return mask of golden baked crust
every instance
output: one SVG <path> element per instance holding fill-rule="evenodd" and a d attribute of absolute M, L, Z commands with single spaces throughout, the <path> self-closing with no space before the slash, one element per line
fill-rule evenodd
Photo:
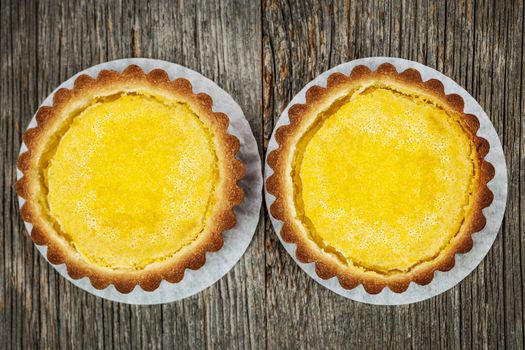
<path fill-rule="evenodd" d="M 267 190 L 276 197 L 269 210 L 276 219 L 283 221 L 281 236 L 286 242 L 297 244 L 296 256 L 301 261 L 307 263 L 316 262 L 316 272 L 321 278 L 326 279 L 336 276 L 343 288 L 350 289 L 362 284 L 367 292 L 372 294 L 379 293 L 385 286 L 396 292 L 404 292 L 412 281 L 424 285 L 432 281 L 435 270 L 448 271 L 454 266 L 455 254 L 468 252 L 473 246 L 471 235 L 485 227 L 485 218 L 481 210 L 492 203 L 493 195 L 486 185 L 494 176 L 494 167 L 484 159 L 490 147 L 486 140 L 475 135 L 479 127 L 479 121 L 475 116 L 463 113 L 464 102 L 459 95 L 445 95 L 442 83 L 437 80 L 422 81 L 419 73 L 413 69 L 408 69 L 400 74 L 392 64 L 381 64 L 375 72 L 364 66 L 356 66 L 349 76 L 337 72 L 329 76 L 326 88 L 313 86 L 306 91 L 306 104 L 297 104 L 290 107 L 288 112 L 290 124 L 282 126 L 276 130 L 275 137 L 279 147 L 268 155 L 268 163 L 274 172 L 267 180 L 266 185 Z M 476 187 L 473 192 L 474 200 L 470 214 L 466 218 L 460 229 L 445 248 L 433 259 L 422 261 L 405 272 L 385 274 L 367 270 L 357 264 L 345 265 L 333 254 L 324 250 L 308 236 L 306 230 L 296 215 L 292 174 L 293 157 L 298 140 L 315 121 L 318 115 L 332 106 L 334 102 L 343 97 L 348 96 L 363 86 L 371 85 L 378 81 L 405 87 L 418 94 L 432 96 L 449 112 L 458 116 L 462 126 L 475 148 L 479 170 Z"/>
<path fill-rule="evenodd" d="M 17 165 L 24 175 L 16 184 L 17 194 L 26 201 L 21 210 L 22 218 L 33 225 L 31 236 L 35 244 L 48 246 L 47 259 L 54 264 L 66 264 L 69 275 L 76 279 L 88 277 L 95 288 L 102 289 L 112 283 L 121 293 L 128 293 L 138 284 L 146 291 L 156 290 L 163 279 L 173 283 L 179 282 L 183 277 L 186 268 L 197 269 L 205 264 L 205 253 L 219 250 L 223 244 L 222 232 L 235 226 L 236 220 L 233 208 L 243 200 L 244 193 L 237 183 L 244 176 L 244 167 L 241 162 L 235 158 L 240 146 L 239 140 L 227 132 L 229 121 L 225 114 L 212 111 L 212 98 L 204 93 L 195 94 L 189 81 L 181 78 L 171 81 L 164 70 L 156 69 L 146 74 L 137 65 L 130 65 L 121 73 L 108 70 L 101 71 L 96 79 L 84 74 L 77 77 L 71 90 L 62 88 L 53 95 L 53 106 L 40 107 L 36 115 L 37 126 L 26 131 L 23 138 L 28 150 L 19 156 Z M 38 202 L 41 186 L 40 163 L 48 140 L 57 133 L 60 126 L 76 111 L 88 105 L 97 97 L 137 91 L 143 90 L 186 103 L 214 134 L 215 151 L 218 157 L 219 179 L 215 192 L 216 200 L 204 230 L 196 239 L 176 252 L 173 256 L 159 262 L 154 262 L 139 270 L 120 270 L 88 263 L 47 221 Z"/>

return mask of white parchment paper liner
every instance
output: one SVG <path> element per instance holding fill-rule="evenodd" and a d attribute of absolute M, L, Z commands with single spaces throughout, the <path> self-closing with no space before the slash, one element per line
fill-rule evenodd
<path fill-rule="evenodd" d="M 213 284 L 228 272 L 240 259 L 250 244 L 258 222 L 262 199 L 262 186 L 261 163 L 255 138 L 241 108 L 230 95 L 213 82 L 200 74 L 183 66 L 164 61 L 152 59 L 131 58 L 112 61 L 97 65 L 78 73 L 63 83 L 44 100 L 42 106 L 51 105 L 54 93 L 60 88 L 72 88 L 75 80 L 79 75 L 84 74 L 96 77 L 101 70 L 108 69 L 122 72 L 127 66 L 134 64 L 140 66 L 146 73 L 156 68 L 164 69 L 171 79 L 182 78 L 188 79 L 191 83 L 195 93 L 203 92 L 211 96 L 213 101 L 213 111 L 225 113 L 230 118 L 229 133 L 236 136 L 240 141 L 240 150 L 237 156 L 244 163 L 246 175 L 239 183 L 245 193 L 245 197 L 242 203 L 234 209 L 237 220 L 236 227 L 223 233 L 224 245 L 219 251 L 206 254 L 206 264 L 197 270 L 186 269 L 183 280 L 178 283 L 173 284 L 163 280 L 160 285 L 155 291 L 146 292 L 139 285 L 131 292 L 127 294 L 120 293 L 111 285 L 102 290 L 95 289 L 87 277 L 76 280 L 69 276 L 65 264 L 57 265 L 51 264 L 60 274 L 77 286 L 94 295 L 111 300 L 131 304 L 157 304 L 170 302 L 188 297 L 199 292 Z M 47 246 L 36 246 L 47 261 Z M 32 128 L 36 126 L 36 121 L 34 116 L 27 128 Z M 32 227 L 30 223 L 24 222 L 26 229 L 30 234 Z M 27 151 L 26 145 L 22 144 L 20 153 Z M 17 180 L 23 175 L 17 168 Z M 19 206 L 23 206 L 24 200 L 19 197 Z"/>
<path fill-rule="evenodd" d="M 452 80 L 441 73 L 431 68 L 413 61 L 389 57 L 370 57 L 356 60 L 342 64 L 325 72 L 306 85 L 292 100 L 282 113 L 275 127 L 267 149 L 267 155 L 278 147 L 275 137 L 275 130 L 281 126 L 289 124 L 288 110 L 292 105 L 305 103 L 305 93 L 311 86 L 316 85 L 326 87 L 328 78 L 332 73 L 340 72 L 348 76 L 355 66 L 364 65 L 375 71 L 381 63 L 390 63 L 394 65 L 399 73 L 409 68 L 418 70 L 424 81 L 431 79 L 438 79 L 443 83 L 446 94 L 456 93 L 462 97 L 465 104 L 463 112 L 476 115 L 480 122 L 480 128 L 477 135 L 487 139 L 490 145 L 490 150 L 485 159 L 495 167 L 495 178 L 489 182 L 488 186 L 494 194 L 494 199 L 491 205 L 483 210 L 487 222 L 485 228 L 481 231 L 472 235 L 474 245 L 472 250 L 464 254 L 457 254 L 455 260 L 455 266 L 448 272 L 437 271 L 431 283 L 422 286 L 412 282 L 404 293 L 396 293 L 387 288 L 375 295 L 367 293 L 361 284 L 352 290 L 344 289 L 339 283 L 336 277 L 326 280 L 319 277 L 315 271 L 315 262 L 306 264 L 298 261 L 295 253 L 296 245 L 287 243 L 282 240 L 280 233 L 283 223 L 272 216 L 270 212 L 270 206 L 276 198 L 265 190 L 266 203 L 275 232 L 286 250 L 303 270 L 311 277 L 320 284 L 340 295 L 353 300 L 371 304 L 386 305 L 396 305 L 413 303 L 427 299 L 442 293 L 456 285 L 475 269 L 485 256 L 494 242 L 503 218 L 507 196 L 507 171 L 502 146 L 496 131 L 487 115 L 473 97 L 464 89 Z M 265 162 L 265 184 L 267 179 L 274 171 Z"/>

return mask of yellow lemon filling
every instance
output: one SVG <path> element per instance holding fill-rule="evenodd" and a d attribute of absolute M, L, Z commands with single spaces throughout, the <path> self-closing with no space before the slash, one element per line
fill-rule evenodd
<path fill-rule="evenodd" d="M 314 241 L 327 251 L 335 254 L 346 263 L 385 274 L 408 270 L 420 263 L 436 257 L 459 231 L 472 203 L 472 190 L 479 172 L 474 163 L 475 149 L 468 135 L 455 116 L 449 114 L 435 102 L 388 88 L 373 86 L 355 94 L 319 117 L 299 143 L 295 155 L 292 173 L 295 185 L 294 194 L 297 215 Z"/>
<path fill-rule="evenodd" d="M 46 204 L 49 214 L 58 230 L 83 257 L 93 264 L 118 269 L 141 269 L 149 264 L 168 258 L 198 237 L 204 228 L 214 200 L 214 191 L 218 176 L 217 157 L 214 150 L 212 133 L 185 103 L 167 101 L 144 94 L 131 94 L 119 94 L 108 98 L 96 100 L 72 119 L 66 131 L 61 136 L 45 167 L 43 176 L 47 193 Z"/>

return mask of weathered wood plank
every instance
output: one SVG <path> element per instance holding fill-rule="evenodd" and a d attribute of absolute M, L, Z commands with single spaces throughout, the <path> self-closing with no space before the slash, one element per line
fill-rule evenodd
<path fill-rule="evenodd" d="M 247 116 L 258 142 L 262 141 L 261 130 L 261 112 L 260 99 L 261 95 L 260 72 L 261 68 L 260 29 L 260 7 L 258 1 L 232 1 L 228 3 L 220 2 L 199 1 L 194 5 L 197 9 L 195 16 L 195 49 L 196 62 L 186 62 L 186 64 L 197 64 L 196 69 L 216 82 L 236 99 Z M 204 308 L 206 329 L 205 336 L 206 345 L 211 348 L 238 348 L 242 349 L 261 348 L 264 343 L 264 263 L 262 230 L 258 230 L 250 247 L 239 264 L 213 287 L 203 291 Z"/>
<path fill-rule="evenodd" d="M 294 1 L 285 2 L 268 0 L 263 3 L 263 82 L 265 138 L 271 133 L 273 122 L 298 90 L 319 73 L 342 62 L 368 56 L 388 55 L 412 59 L 436 68 L 453 78 L 474 95 L 491 117 L 504 143 L 510 170 L 509 206 L 504 227 L 488 257 L 476 271 L 458 286 L 446 293 L 430 300 L 409 306 L 383 308 L 353 303 L 335 296 L 309 280 L 295 265 L 280 246 L 267 222 L 267 322 L 269 347 L 292 347 L 298 343 L 313 347 L 340 345 L 419 348 L 502 347 L 521 348 L 523 344 L 523 283 L 521 230 L 523 224 L 519 183 L 523 183 L 523 40 L 523 5 L 520 1 L 503 3 L 498 2 L 452 1 L 442 2 L 416 1 L 337 2 L 333 7 Z M 330 33 L 328 41 L 312 44 L 304 34 L 311 31 L 313 26 L 316 32 Z M 333 335 L 343 328 L 342 339 Z M 330 60 L 324 60 L 327 49 L 330 53 Z M 283 335 L 282 328 L 290 330 Z M 304 340 L 315 337 L 314 342 Z"/>
<path fill-rule="evenodd" d="M 161 306 L 141 307 L 113 303 L 96 298 L 73 286 L 59 276 L 40 256 L 22 230 L 17 211 L 16 198 L 12 187 L 15 177 L 14 166 L 23 130 L 40 102 L 55 87 L 77 71 L 107 60 L 134 56 L 158 58 L 182 64 L 201 72 L 230 92 L 243 108 L 258 140 L 262 140 L 261 132 L 260 81 L 260 7 L 258 2 L 240 1 L 214 3 L 212 12 L 205 3 L 159 1 L 143 2 L 61 2 L 49 1 L 1 1 L 0 16 L 2 78 L 0 99 L 2 156 L 2 232 L 0 236 L 4 261 L 0 268 L 1 334 L 8 348 L 30 348 L 39 344 L 51 348 L 174 348 L 228 347 L 233 348 L 260 348 L 264 342 L 263 313 L 264 275 L 263 234 L 258 234 L 242 262 L 219 283 L 202 293 L 182 301 Z"/>
<path fill-rule="evenodd" d="M 525 348 L 524 330 L 523 267 L 524 250 L 522 250 L 524 230 L 520 230 L 520 222 L 524 209 L 520 191 L 525 191 L 521 185 L 525 176 L 523 172 L 525 165 L 523 161 L 524 140 L 523 125 L 525 117 L 523 106 L 525 79 L 523 68 L 523 62 L 525 58 L 524 45 L 524 18 L 525 5 L 523 1 L 517 1 L 497 10 L 501 28 L 497 39 L 502 41 L 501 53 L 503 57 L 504 79 L 500 84 L 494 85 L 493 98 L 501 95 L 502 109 L 493 112 L 502 115 L 503 123 L 498 126 L 503 129 L 505 153 L 509 172 L 509 196 L 506 217 L 503 227 L 503 264 L 502 268 L 504 285 L 504 338 L 501 343 L 510 348 Z M 487 315 L 490 320 L 492 315 Z M 497 328 L 494 322 L 493 327 Z"/>

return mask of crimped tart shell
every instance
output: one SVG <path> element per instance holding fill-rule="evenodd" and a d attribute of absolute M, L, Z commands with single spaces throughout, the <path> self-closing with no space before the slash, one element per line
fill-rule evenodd
<path fill-rule="evenodd" d="M 274 134 L 279 147 L 270 153 L 267 160 L 274 173 L 267 179 L 266 186 L 268 192 L 276 197 L 270 208 L 271 214 L 277 219 L 284 222 L 280 234 L 284 241 L 297 244 L 296 257 L 304 263 L 316 262 L 316 274 L 325 280 L 336 276 L 344 289 L 353 289 L 361 283 L 369 294 L 379 293 L 384 287 L 389 287 L 392 291 L 400 293 L 406 290 L 412 281 L 424 285 L 431 282 L 435 271 L 448 271 L 454 266 L 456 254 L 470 251 L 473 245 L 471 235 L 484 228 L 486 220 L 481 210 L 490 205 L 494 196 L 486 185 L 495 175 L 494 167 L 484 159 L 489 150 L 489 145 L 486 140 L 475 135 L 480 125 L 476 116 L 463 113 L 464 101 L 460 96 L 455 94 L 445 95 L 443 83 L 434 79 L 423 82 L 418 71 L 410 68 L 399 74 L 393 65 L 386 63 L 379 66 L 376 71 L 371 71 L 368 67 L 361 65 L 354 68 L 349 76 L 339 73 L 333 73 L 328 77 L 327 87 L 313 86 L 306 91 L 306 104 L 295 104 L 288 109 L 290 124 L 279 127 Z M 405 87 L 431 96 L 440 101 L 446 110 L 461 117 L 465 129 L 470 131 L 469 136 L 477 151 L 477 164 L 480 170 L 479 180 L 475 192 L 476 198 L 472 206 L 471 215 L 467 216 L 458 233 L 450 240 L 448 245 L 433 259 L 421 262 L 406 271 L 393 274 L 381 274 L 376 271 L 369 271 L 353 264 L 346 266 L 331 254 L 326 252 L 316 243 L 307 236 L 300 220 L 294 216 L 295 209 L 293 183 L 290 173 L 296 142 L 302 135 L 306 125 L 312 125 L 317 118 L 317 114 L 328 107 L 340 97 L 376 81 L 383 81 Z"/>
<path fill-rule="evenodd" d="M 239 139 L 227 132 L 229 121 L 227 116 L 223 113 L 212 111 L 212 98 L 204 93 L 195 94 L 189 81 L 182 78 L 171 81 L 164 70 L 156 69 L 147 74 L 138 66 L 130 65 L 121 73 L 103 69 L 95 79 L 85 74 L 77 77 L 71 90 L 63 88 L 54 93 L 52 106 L 41 106 L 36 114 L 37 126 L 26 131 L 22 138 L 28 149 L 18 157 L 17 165 L 24 175 L 16 184 L 16 192 L 26 201 L 21 210 L 22 218 L 33 225 L 30 238 L 38 245 L 48 246 L 47 257 L 52 264 L 65 264 L 70 276 L 75 279 L 88 277 L 95 288 L 102 289 L 112 284 L 122 293 L 129 293 L 137 284 L 147 291 L 155 290 L 163 279 L 173 283 L 181 281 L 186 268 L 198 269 L 205 264 L 205 253 L 219 250 L 223 244 L 222 232 L 235 226 L 236 220 L 233 208 L 243 200 L 244 192 L 236 183 L 244 176 L 244 165 L 235 157 L 240 147 Z M 201 119 L 206 121 L 215 138 L 215 149 L 218 159 L 220 180 L 215 193 L 217 200 L 208 224 L 198 237 L 173 255 L 159 262 L 154 262 L 140 270 L 120 270 L 96 265 L 87 261 L 57 232 L 46 224 L 46 219 L 37 203 L 40 185 L 39 164 L 46 143 L 55 133 L 61 123 L 66 120 L 72 111 L 80 106 L 88 106 L 95 97 L 111 95 L 124 92 L 132 92 L 137 90 L 158 93 L 186 103 Z"/>

